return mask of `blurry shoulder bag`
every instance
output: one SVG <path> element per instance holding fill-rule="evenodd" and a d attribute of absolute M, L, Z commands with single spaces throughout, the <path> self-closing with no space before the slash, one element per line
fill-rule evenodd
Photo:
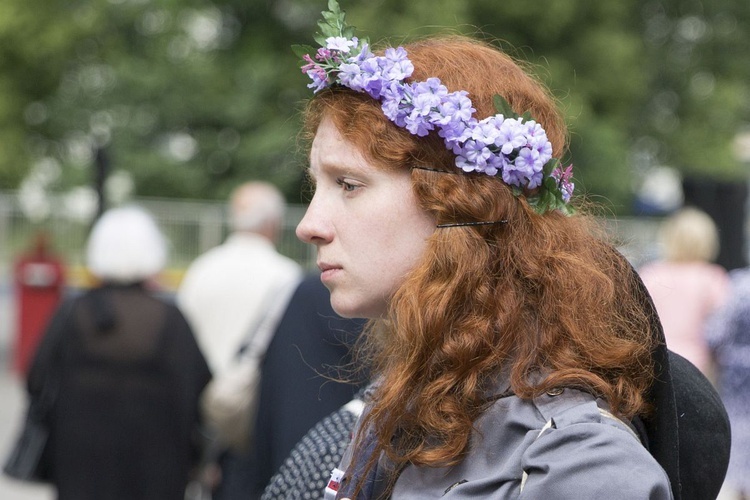
<path fill-rule="evenodd" d="M 43 385 L 40 394 L 30 396 L 23 426 L 3 466 L 3 471 L 7 476 L 20 480 L 34 482 L 47 482 L 51 479 L 45 457 L 50 431 L 50 418 L 58 395 L 62 368 L 62 350 L 65 325 L 72 309 L 72 301 L 68 300 L 64 303 L 59 312 L 53 320 L 43 342 L 48 356 L 47 366 L 44 367 Z"/>
<path fill-rule="evenodd" d="M 278 291 L 269 295 L 261 316 L 250 330 L 231 366 L 212 380 L 203 392 L 201 398 L 202 413 L 207 425 L 215 434 L 219 444 L 238 452 L 247 450 L 253 439 L 253 425 L 257 409 L 261 364 L 268 346 L 294 292 L 299 284 L 298 279 L 281 287 Z"/>

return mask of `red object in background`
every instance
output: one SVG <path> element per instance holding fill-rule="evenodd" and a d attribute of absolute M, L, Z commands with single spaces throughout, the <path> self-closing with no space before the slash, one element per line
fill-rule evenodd
<path fill-rule="evenodd" d="M 16 295 L 17 327 L 13 359 L 13 367 L 15 371 L 25 377 L 27 373 L 40 339 L 53 313 L 60 302 L 64 284 L 64 274 L 62 262 L 51 253 L 48 237 L 41 232 L 36 238 L 31 251 L 20 256 L 15 265 L 14 276 Z"/>

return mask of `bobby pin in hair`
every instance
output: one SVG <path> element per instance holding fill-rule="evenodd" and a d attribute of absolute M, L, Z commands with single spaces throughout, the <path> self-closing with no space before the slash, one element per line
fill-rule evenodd
<path fill-rule="evenodd" d="M 413 166 L 410 168 L 414 169 L 418 169 L 423 170 L 440 173 L 456 174 L 459 172 L 454 172 L 436 169 L 435 168 L 418 166 Z"/>
<path fill-rule="evenodd" d="M 465 226 L 477 226 L 497 224 L 504 224 L 508 222 L 507 220 L 500 220 L 496 221 L 483 221 L 473 222 L 455 223 L 439 224 L 435 226 L 438 228 L 462 227 Z"/>
<path fill-rule="evenodd" d="M 500 220 L 496 221 L 481 221 L 475 222 L 455 223 L 439 224 L 435 227 L 440 228 L 460 227 L 469 226 L 477 226 L 497 224 L 504 224 L 508 222 L 507 220 Z M 412 169 L 418 169 L 430 171 L 440 173 L 448 173 L 450 174 L 458 172 L 453 172 L 435 169 L 430 167 L 414 166 L 413 165 Z"/>

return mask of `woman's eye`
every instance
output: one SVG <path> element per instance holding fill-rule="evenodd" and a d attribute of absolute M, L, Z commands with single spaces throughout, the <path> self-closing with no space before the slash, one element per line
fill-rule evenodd
<path fill-rule="evenodd" d="M 348 182 L 341 178 L 338 178 L 336 181 L 337 184 L 342 187 L 344 191 L 350 192 L 356 190 L 357 186 Z"/>

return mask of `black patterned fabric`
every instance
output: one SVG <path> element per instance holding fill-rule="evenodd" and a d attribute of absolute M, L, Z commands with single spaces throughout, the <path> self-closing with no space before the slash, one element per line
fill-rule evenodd
<path fill-rule="evenodd" d="M 350 442 L 352 431 L 359 415 L 351 409 L 351 405 L 347 405 L 323 419 L 295 446 L 290 455 L 265 489 L 261 500 L 308 500 L 323 499 L 325 486 L 333 469 L 338 466 L 344 451 Z"/>

